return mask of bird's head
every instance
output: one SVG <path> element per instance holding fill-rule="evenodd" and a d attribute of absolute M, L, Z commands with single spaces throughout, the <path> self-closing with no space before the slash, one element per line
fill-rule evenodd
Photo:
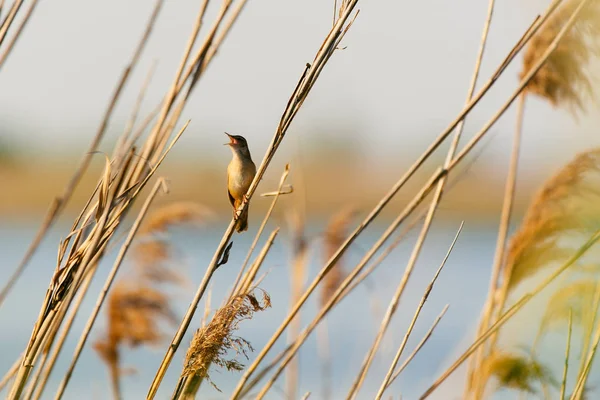
<path fill-rule="evenodd" d="M 229 145 L 232 150 L 234 154 L 238 154 L 246 156 L 250 156 L 249 150 L 247 142 L 245 138 L 239 135 L 231 135 L 226 132 L 225 133 L 229 138 L 230 142 L 223 145 Z"/>

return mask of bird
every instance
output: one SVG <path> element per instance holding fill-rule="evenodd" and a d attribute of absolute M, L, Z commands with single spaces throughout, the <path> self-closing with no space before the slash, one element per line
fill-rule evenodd
<path fill-rule="evenodd" d="M 231 142 L 223 144 L 230 146 L 232 153 L 232 159 L 227 168 L 227 182 L 228 196 L 233 209 L 233 214 L 235 219 L 237 209 L 243 202 L 250 185 L 255 177 L 256 171 L 256 166 L 252 160 L 246 139 L 238 135 L 231 135 L 225 132 Z M 246 231 L 248 227 L 248 215 L 249 203 L 245 210 L 237 220 L 235 228 L 238 233 Z"/>

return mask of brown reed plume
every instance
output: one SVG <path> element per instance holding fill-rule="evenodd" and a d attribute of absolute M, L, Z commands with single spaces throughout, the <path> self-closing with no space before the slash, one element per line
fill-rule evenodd
<path fill-rule="evenodd" d="M 527 87 L 526 92 L 540 96 L 548 101 L 554 106 L 561 106 L 566 107 L 572 111 L 585 109 L 585 102 L 594 96 L 595 75 L 589 67 L 589 63 L 600 54 L 600 4 L 596 1 L 589 1 L 584 7 L 574 25 L 563 38 L 554 52 L 542 68 L 534 77 Z M 532 39 L 529 44 L 524 56 L 521 78 L 529 72 L 533 64 L 537 61 L 553 40 L 558 32 L 579 4 L 579 0 L 566 0 Z"/>
<path fill-rule="evenodd" d="M 593 149 L 580 154 L 546 182 L 533 199 L 525 214 L 522 224 L 510 240 L 506 253 L 502 270 L 502 280 L 497 289 L 489 294 L 494 302 L 494 313 L 496 320 L 503 311 L 508 296 L 521 282 L 543 270 L 567 259 L 573 252 L 573 246 L 565 244 L 564 238 L 582 237 L 584 240 L 594 233 L 599 220 L 598 203 L 600 196 L 597 186 L 600 181 L 599 171 L 600 167 L 600 149 Z M 479 374 L 473 382 L 471 387 L 477 399 L 483 395 L 486 383 L 483 375 Z M 478 353 L 477 364 L 486 364 L 485 358 L 492 356 L 496 350 L 497 334 L 492 337 L 489 353 L 484 356 L 482 347 Z"/>
<path fill-rule="evenodd" d="M 543 66 L 534 76 L 520 96 L 516 115 L 517 120 L 503 203 L 489 292 L 478 330 L 478 334 L 488 327 L 493 315 L 498 316 L 506 300 L 506 277 L 510 274 L 506 265 L 506 252 L 508 232 L 516 188 L 517 174 L 525 106 L 527 94 L 535 94 L 549 101 L 553 106 L 566 108 L 574 114 L 585 109 L 585 101 L 594 97 L 593 87 L 595 76 L 590 73 L 589 65 L 593 58 L 600 53 L 600 6 L 597 2 L 589 1 L 579 10 L 577 18 L 565 33 Z M 540 59 L 577 9 L 583 4 L 578 0 L 566 0 L 561 4 L 529 42 L 524 56 L 522 70 L 519 76 L 521 80 L 531 72 L 532 68 Z M 473 386 L 477 391 L 478 385 L 474 364 L 481 364 L 485 347 L 481 347 L 469 367 L 466 391 L 472 391 Z M 496 341 L 496 334 L 491 342 L 492 349 Z"/>
<path fill-rule="evenodd" d="M 179 268 L 169 268 L 169 263 L 174 261 L 176 250 L 173 242 L 163 237 L 167 230 L 171 227 L 178 225 L 190 224 L 196 226 L 201 226 L 211 219 L 214 215 L 212 211 L 200 204 L 192 202 L 174 202 L 162 206 L 149 215 L 147 221 L 139 230 L 139 238 L 133 249 L 133 255 L 137 272 L 142 276 L 154 282 L 170 282 L 184 284 L 188 282 L 181 274 Z"/>
<path fill-rule="evenodd" d="M 260 300 L 254 293 L 257 289 L 251 289 L 245 293 L 234 296 L 224 306 L 217 310 L 209 323 L 196 331 L 186 354 L 180 380 L 172 399 L 193 399 L 205 378 L 215 389 L 220 390 L 210 377 L 209 371 L 212 365 L 231 371 L 239 371 L 243 369 L 243 364 L 236 358 L 241 355 L 246 358 L 249 351 L 253 351 L 251 344 L 241 337 L 235 335 L 241 321 L 251 319 L 255 312 L 262 311 L 271 306 L 270 297 L 265 291 L 259 290 L 262 296 Z"/>
<path fill-rule="evenodd" d="M 211 210 L 200 204 L 192 202 L 174 202 L 165 205 L 159 208 L 149 215 L 147 221 L 140 229 L 140 235 L 153 234 L 164 232 L 170 227 L 174 225 L 188 224 L 201 225 L 207 222 L 214 214 Z"/>
<path fill-rule="evenodd" d="M 600 199 L 598 187 L 600 167 L 600 149 L 592 149 L 578 155 L 555 175 L 548 180 L 534 197 L 519 228 L 510 240 L 507 253 L 504 274 L 508 291 L 514 289 L 519 283 L 555 261 L 560 261 L 573 251 L 560 242 L 560 238 L 566 235 L 588 235 L 595 230 L 594 223 L 598 221 L 598 206 Z"/>
<path fill-rule="evenodd" d="M 325 263 L 331 258 L 348 237 L 348 229 L 353 217 L 356 215 L 357 211 L 354 207 L 347 206 L 334 215 L 329 221 L 323 236 L 323 243 L 324 251 L 323 258 Z M 328 301 L 344 279 L 345 275 L 342 265 L 341 257 L 333 266 L 326 275 L 322 284 L 321 297 L 321 307 L 328 302 Z"/>
<path fill-rule="evenodd" d="M 173 312 L 169 297 L 163 292 L 144 283 L 140 285 L 131 281 L 121 281 L 116 284 L 109 297 L 107 306 L 107 332 L 94 343 L 94 348 L 107 365 L 110 374 L 114 398 L 121 399 L 120 380 L 123 370 L 120 363 L 121 359 L 121 347 L 126 346 L 133 348 L 140 346 L 154 346 L 160 343 L 164 336 L 158 325 L 160 321 L 164 320 L 172 324 L 176 324 L 176 316 Z"/>

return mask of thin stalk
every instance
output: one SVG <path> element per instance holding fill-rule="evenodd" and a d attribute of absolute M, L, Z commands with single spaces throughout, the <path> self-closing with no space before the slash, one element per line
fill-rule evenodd
<path fill-rule="evenodd" d="M 45 236 L 70 199 L 74 191 L 88 167 L 92 157 L 96 151 L 105 133 L 114 109 L 131 73 L 134 69 L 150 36 L 163 4 L 165 0 L 156 0 L 152 14 L 148 22 L 144 33 L 134 52 L 131 60 L 123 72 L 113 93 L 100 125 L 89 147 L 79 165 L 60 196 L 54 199 L 34 239 L 28 248 L 22 260 L 10 277 L 8 281 L 0 292 L 0 306 L 13 288 L 17 281 L 24 271 Z"/>
<path fill-rule="evenodd" d="M 21 22 L 17 28 L 16 32 L 8 43 L 6 48 L 0 56 L 0 71 L 14 46 L 20 37 L 22 32 L 27 24 L 36 6 L 37 6 L 38 0 L 32 0 L 32 1 Z"/>
<path fill-rule="evenodd" d="M 447 311 L 450 305 L 446 305 L 441 312 L 434 321 L 432 325 L 415 349 L 393 375 L 386 387 L 390 387 L 395 380 L 414 358 L 427 341 L 431 336 L 433 332 Z"/>
<path fill-rule="evenodd" d="M 486 331 L 482 333 L 466 351 L 444 372 L 440 376 L 425 392 L 418 400 L 426 399 L 483 343 L 495 332 L 500 328 L 518 311 L 548 286 L 552 283 L 564 272 L 581 258 L 593 246 L 600 240 L 600 229 L 591 236 L 589 240 L 574 253 L 567 261 L 545 280 L 539 284 L 536 288 L 522 296 L 519 300 L 497 319 Z"/>
<path fill-rule="evenodd" d="M 566 385 L 567 381 L 568 367 L 570 354 L 570 350 L 572 331 L 573 318 L 572 317 L 572 310 L 570 310 L 569 313 L 568 332 L 567 336 L 567 340 L 565 354 L 565 359 L 562 378 L 560 392 L 560 400 L 564 400 L 565 398 Z"/>
<path fill-rule="evenodd" d="M 507 178 L 506 182 L 502 209 L 498 233 L 492 273 L 486 310 L 482 319 L 482 325 L 484 328 L 488 326 L 491 314 L 495 308 L 495 318 L 501 313 L 505 303 L 508 290 L 509 281 L 511 271 L 507 270 L 504 274 L 504 278 L 500 287 L 500 295 L 495 305 L 495 299 L 498 294 L 498 281 L 505 258 L 505 252 L 515 195 L 522 131 L 526 94 L 522 93 L 519 97 L 517 108 L 516 125 L 513 140 L 513 145 Z M 472 378 L 473 385 L 470 389 L 475 391 L 476 398 L 480 398 L 485 388 L 486 382 L 480 382 L 480 374 L 475 374 Z M 479 348 L 475 360 L 475 371 L 481 364 L 486 350 L 485 345 Z M 493 334 L 491 340 L 490 347 L 490 351 L 493 351 L 496 342 L 497 334 Z"/>
<path fill-rule="evenodd" d="M 535 20 L 531 26 L 511 51 L 490 79 L 464 109 L 460 114 L 409 169 L 376 206 L 371 212 L 341 246 L 322 269 L 292 312 L 281 325 L 258 356 L 254 363 L 246 370 L 234 392 L 232 398 L 237 398 L 251 375 L 270 349 L 294 316 L 325 275 L 357 237 L 373 220 L 420 167 L 424 162 L 460 122 L 489 89 L 504 71 L 506 67 L 535 33 L 556 7 L 555 3 L 549 7 L 544 16 Z M 513 96 L 482 131 L 480 135 L 476 136 L 465 148 L 463 152 L 456 158 L 451 168 L 465 156 L 481 137 L 502 114 L 533 76 L 535 74 L 531 73 L 523 79 L 523 83 Z M 435 184 L 447 171 L 438 170 L 432 179 Z M 545 61 L 555 46 L 553 46 L 541 59 Z M 537 72 L 543 63 L 539 63 L 531 72 Z"/>
<path fill-rule="evenodd" d="M 422 309 L 429 296 L 438 277 L 446 263 L 457 241 L 464 224 L 464 222 L 462 222 L 441 264 L 427 287 L 415 312 L 412 320 L 391 364 L 375 398 L 376 400 L 380 400 L 389 384 L 391 378 L 406 345 Z"/>
<path fill-rule="evenodd" d="M 289 352 L 286 360 L 297 351 L 301 344 L 320 320 L 333 306 L 340 296 L 341 292 L 345 290 L 368 262 L 397 228 L 417 207 L 431 191 L 436 183 L 459 164 L 504 113 L 524 89 L 549 56 L 555 49 L 558 42 L 567 29 L 563 29 L 542 56 L 520 83 L 518 87 L 502 106 L 476 135 L 467 143 L 463 149 L 453 160 L 447 169 L 438 168 L 413 199 L 393 222 L 341 285 L 315 320 L 318 321 L 306 329 L 306 336 L 302 335 L 302 341 Z M 407 175 L 405 174 L 379 203 L 340 247 L 309 286 L 302 297 L 268 342 L 252 364 L 243 375 L 231 398 L 236 399 L 250 376 L 256 369 L 258 365 L 264 358 L 298 311 L 326 274 L 365 227 L 369 225 L 391 199 L 403 184 Z M 285 359 L 282 365 L 286 365 Z"/>
<path fill-rule="evenodd" d="M 257 232 L 244 261 L 236 278 L 232 287 L 232 292 L 229 297 L 231 298 L 237 291 L 237 287 L 248 263 L 264 229 L 273 211 L 281 193 L 282 188 L 289 173 L 289 164 L 286 164 L 285 168 L 280 180 L 277 191 L 265 216 Z"/>
<path fill-rule="evenodd" d="M 15 376 L 19 368 L 20 362 L 24 355 L 25 354 L 21 354 L 15 361 L 11 367 L 0 381 L 0 390 L 2 390 L 7 384 L 10 380 L 12 378 Z"/>
<path fill-rule="evenodd" d="M 247 208 L 248 202 L 251 198 L 285 135 L 289 126 L 295 117 L 318 77 L 320 71 L 331 55 L 332 50 L 331 45 L 336 44 L 342 39 L 349 26 L 344 26 L 358 0 L 351 0 L 344 14 L 329 34 L 315 57 L 312 66 L 307 68 L 301 78 L 284 111 L 281 121 L 252 182 L 247 192 L 246 196 L 226 230 L 207 268 L 204 276 L 180 325 L 160 365 L 152 382 L 147 396 L 147 400 L 153 399 L 168 368 L 190 324 L 199 302 L 203 295 L 223 253 L 233 234 L 237 219 Z"/>
<path fill-rule="evenodd" d="M 245 276 L 245 277 L 240 288 L 237 292 L 238 294 L 247 293 L 250 289 L 258 271 L 272 246 L 276 237 L 279 232 L 279 228 L 276 228 L 270 235 L 258 256 Z M 172 400 L 181 400 L 194 399 L 204 379 L 204 376 L 193 375 L 195 376 L 182 376 L 180 379 L 172 396 Z M 209 366 L 207 366 L 208 371 Z"/>
<path fill-rule="evenodd" d="M 64 377 L 60 384 L 55 397 L 56 400 L 61 399 L 68 384 L 80 355 L 102 306 L 107 295 L 125 256 L 152 202 L 160 189 L 167 193 L 165 178 L 159 178 L 149 194 L 124 243 L 121 248 L 113 266 L 107 278 L 93 310 L 88 320 L 77 345 L 71 362 Z"/>
<path fill-rule="evenodd" d="M 569 21 L 561 30 L 540 58 L 522 80 L 515 91 L 477 134 L 471 139 L 454 159 L 446 170 L 438 168 L 418 193 L 369 251 L 344 281 L 315 319 L 316 323 L 307 327 L 299 342 L 290 351 L 277 373 L 281 372 L 289 359 L 298 349 L 321 318 L 333 307 L 340 296 L 341 292 L 345 290 L 366 264 L 397 228 L 416 208 L 424 199 L 438 181 L 460 163 L 511 105 L 525 88 L 556 48 L 558 43 L 573 23 L 585 2 L 590 0 L 584 0 L 572 15 Z M 308 288 L 305 293 L 292 312 L 286 318 L 257 357 L 253 363 L 246 371 L 232 395 L 233 399 L 237 398 L 248 378 L 254 371 L 272 347 L 290 321 L 306 300 L 332 265 L 336 262 L 347 247 L 371 220 L 369 216 L 345 242 L 318 275 Z M 371 214 L 378 214 L 385 200 L 390 200 L 385 197 Z"/>
<path fill-rule="evenodd" d="M 595 357 L 598 346 L 600 342 L 600 323 L 598 323 L 596 329 L 592 346 L 588 354 L 586 359 L 586 363 L 583 371 L 580 375 L 572 395 L 570 399 L 575 400 L 581 399 L 593 362 Z"/>
<path fill-rule="evenodd" d="M 7 33 L 15 18 L 19 10 L 23 3 L 23 0 L 15 0 L 9 11 L 7 16 L 2 22 L 0 26 L 0 46 L 6 37 Z"/>

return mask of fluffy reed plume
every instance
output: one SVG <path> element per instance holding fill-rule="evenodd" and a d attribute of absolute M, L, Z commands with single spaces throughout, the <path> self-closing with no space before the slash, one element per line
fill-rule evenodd
<path fill-rule="evenodd" d="M 499 387 L 513 389 L 532 394 L 536 392 L 535 385 L 540 382 L 544 386 L 557 384 L 556 380 L 552 377 L 551 371 L 546 367 L 537 361 L 524 356 L 499 351 L 495 351 L 487 357 L 479 372 L 486 382 L 491 377 L 495 378 Z"/>
<path fill-rule="evenodd" d="M 235 358 L 241 354 L 247 358 L 247 352 L 253 350 L 250 343 L 241 337 L 233 335 L 238 329 L 241 321 L 251 319 L 256 311 L 262 311 L 271 306 L 270 297 L 266 292 L 261 290 L 262 297 L 261 301 L 254 293 L 255 289 L 252 289 L 246 293 L 235 296 L 226 304 L 216 311 L 211 321 L 205 326 L 196 331 L 186 354 L 180 381 L 174 397 L 187 399 L 194 398 L 196 393 L 204 379 L 208 380 L 214 388 L 220 391 L 210 378 L 209 371 L 212 365 L 231 371 L 238 371 L 243 369 L 243 365 Z M 232 350 L 233 356 L 229 355 Z"/>
<path fill-rule="evenodd" d="M 109 368 L 115 398 L 120 398 L 120 378 L 122 370 L 120 363 L 120 350 L 122 346 L 134 347 L 146 345 L 150 346 L 159 344 L 164 337 L 157 325 L 162 319 L 174 325 L 177 321 L 166 294 L 145 284 L 139 285 L 129 282 L 123 281 L 116 284 L 109 297 L 107 311 L 108 326 L 106 334 L 94 343 L 94 348 Z"/>
<path fill-rule="evenodd" d="M 208 219 L 212 218 L 213 213 L 207 208 L 200 204 L 192 202 L 174 202 L 161 207 L 148 216 L 146 223 L 140 229 L 140 234 L 154 234 L 167 231 L 168 228 L 174 225 L 189 224 L 200 225 L 205 223 Z"/>
<path fill-rule="evenodd" d="M 594 76 L 592 76 L 588 67 L 591 60 L 600 53 L 600 4 L 596 1 L 590 1 L 581 12 L 577 21 L 561 41 L 557 49 L 530 82 L 526 89 L 527 93 L 535 94 L 548 100 L 555 106 L 566 106 L 572 110 L 583 109 L 585 100 L 593 97 Z M 520 75 L 521 79 L 526 75 L 550 45 L 557 33 L 572 14 L 580 2 L 576 0 L 567 0 L 562 5 L 530 41 L 524 56 L 523 70 Z"/>
<path fill-rule="evenodd" d="M 325 230 L 323 239 L 324 253 L 324 262 L 326 262 L 332 257 L 347 238 L 347 229 L 357 211 L 352 207 L 346 207 L 333 216 L 330 220 Z M 334 265 L 325 277 L 322 285 L 321 298 L 321 304 L 325 306 L 345 277 L 340 258 Z"/>
<path fill-rule="evenodd" d="M 562 238 L 578 235 L 587 238 L 596 230 L 600 219 L 600 192 L 598 188 L 600 165 L 600 149 L 594 149 L 580 154 L 553 177 L 548 180 L 534 198 L 527 211 L 520 227 L 512 237 L 509 244 L 504 272 L 508 292 L 521 282 L 554 262 L 562 260 L 572 253 L 572 248 L 565 243 L 561 242 Z"/>
<path fill-rule="evenodd" d="M 577 325 L 581 325 L 586 332 L 592 329 L 596 312 L 593 306 L 599 288 L 599 284 L 596 280 L 591 281 L 586 278 L 581 280 L 570 282 L 553 293 L 547 305 L 540 329 L 542 331 L 555 328 L 563 329 L 564 325 L 568 322 L 571 314 L 573 319 L 573 324 Z"/>
<path fill-rule="evenodd" d="M 170 282 L 182 284 L 186 283 L 186 279 L 181 275 L 179 271 L 169 267 L 169 262 L 173 261 L 175 249 L 172 242 L 158 236 L 164 236 L 169 228 L 178 225 L 189 224 L 200 226 L 212 218 L 213 213 L 207 208 L 199 204 L 191 202 L 176 202 L 162 206 L 149 215 L 147 221 L 140 229 L 140 235 L 146 240 L 140 240 L 133 249 L 133 254 L 136 267 L 140 275 L 156 283 Z"/>

